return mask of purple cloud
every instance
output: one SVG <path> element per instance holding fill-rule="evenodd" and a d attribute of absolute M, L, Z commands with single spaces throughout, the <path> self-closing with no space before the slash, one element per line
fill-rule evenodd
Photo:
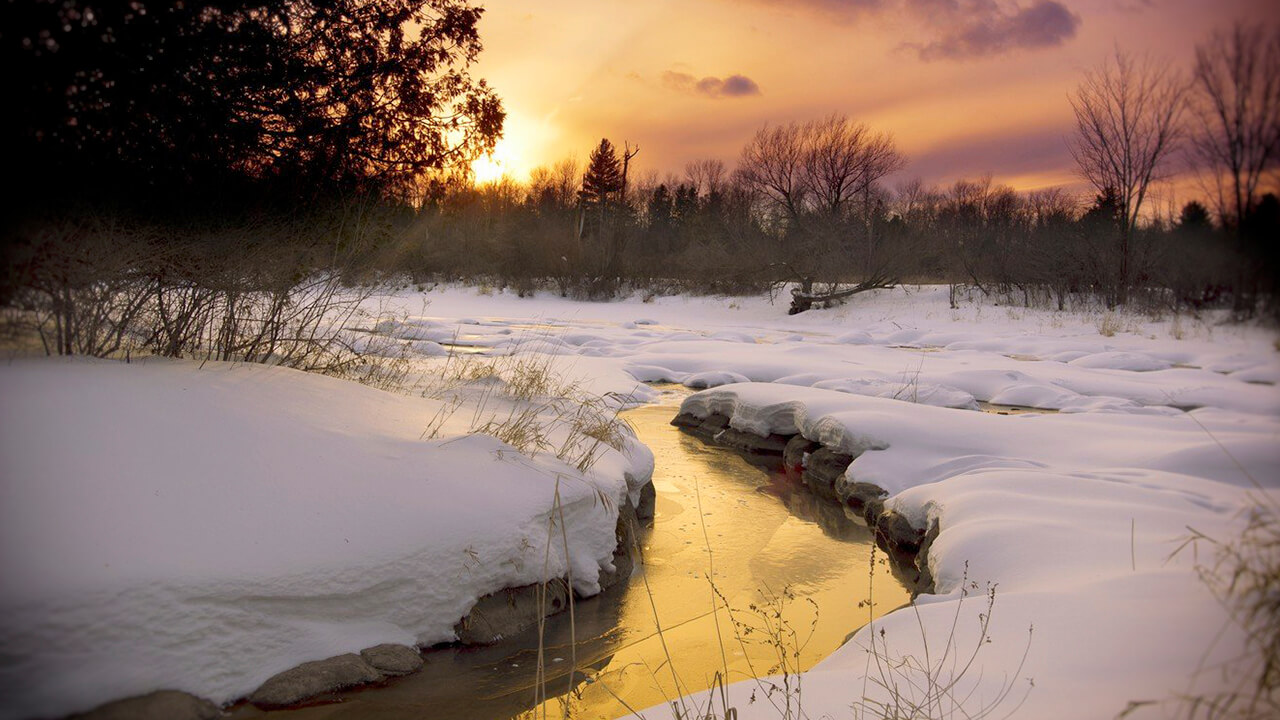
<path fill-rule="evenodd" d="M 941 14 L 952 29 L 944 30 L 940 36 L 926 43 L 904 43 L 905 47 L 915 50 L 923 61 L 960 60 L 995 55 L 1017 50 L 1048 48 L 1059 46 L 1074 37 L 1081 23 L 1080 17 L 1056 0 L 1038 0 L 1027 7 L 998 5 L 991 0 L 973 0 L 963 3 L 952 0 L 911 0 L 911 9 Z M 941 25 L 939 14 L 934 14 L 934 24 Z"/>
<path fill-rule="evenodd" d="M 701 95 L 715 99 L 742 97 L 761 94 L 760 88 L 754 80 L 740 74 L 735 74 L 722 78 L 711 76 L 699 78 L 687 73 L 672 71 L 665 71 L 662 77 L 663 82 L 668 88 L 681 92 Z"/>

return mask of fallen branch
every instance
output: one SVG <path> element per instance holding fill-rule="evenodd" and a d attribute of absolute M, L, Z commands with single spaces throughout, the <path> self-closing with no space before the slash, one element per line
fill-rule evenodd
<path fill-rule="evenodd" d="M 822 307 L 828 307 L 841 302 L 845 299 L 859 293 L 875 289 L 884 289 L 896 287 L 898 283 L 897 279 L 879 278 L 873 278 L 843 290 L 834 290 L 824 293 L 806 292 L 798 287 L 791 290 L 792 302 L 788 314 L 793 315 L 809 310 L 815 305 Z"/>

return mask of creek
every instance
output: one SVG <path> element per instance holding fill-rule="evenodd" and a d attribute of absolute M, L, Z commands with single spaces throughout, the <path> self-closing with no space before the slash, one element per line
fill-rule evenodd
<path fill-rule="evenodd" d="M 780 652 L 799 650 L 799 659 L 788 658 L 789 668 L 805 670 L 830 653 L 860 626 L 908 601 L 910 593 L 892 573 L 865 526 L 847 517 L 842 509 L 777 473 L 752 465 L 736 452 L 709 446 L 669 425 L 684 392 L 666 391 L 662 402 L 626 411 L 624 416 L 655 455 L 656 514 L 652 527 L 639 531 L 644 560 L 630 580 L 598 596 L 576 602 L 572 618 L 565 612 L 547 619 L 542 644 L 547 679 L 541 696 L 535 681 L 539 646 L 536 628 L 489 647 L 448 647 L 427 651 L 424 670 L 379 686 L 324 696 L 308 707 L 268 712 L 244 704 L 233 709 L 232 720 L 420 720 L 425 718 L 492 719 L 519 717 L 560 717 L 567 702 L 573 718 L 613 719 L 709 686 L 727 669 L 729 682 L 776 673 Z"/>

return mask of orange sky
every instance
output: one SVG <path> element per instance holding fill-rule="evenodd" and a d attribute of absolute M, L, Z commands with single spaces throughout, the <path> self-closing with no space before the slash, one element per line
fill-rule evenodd
<path fill-rule="evenodd" d="M 1280 19 L 1280 0 L 711 0 L 490 0 L 480 30 L 486 47 L 475 72 L 496 87 L 509 114 L 496 165 L 480 169 L 481 178 L 503 170 L 523 181 L 532 167 L 575 155 L 582 160 L 602 137 L 639 144 L 638 169 L 680 173 L 687 161 L 715 157 L 732 166 L 743 144 L 761 125 L 842 113 L 894 134 L 910 163 L 898 177 L 942 184 L 987 173 L 1019 189 L 1080 184 L 1063 139 L 1073 131 L 1068 97 L 1086 68 L 1094 67 L 1117 47 L 1188 68 L 1195 44 L 1238 18 L 1255 21 Z"/>

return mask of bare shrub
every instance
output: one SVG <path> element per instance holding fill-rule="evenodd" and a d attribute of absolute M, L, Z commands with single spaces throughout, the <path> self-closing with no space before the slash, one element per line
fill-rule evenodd
<path fill-rule="evenodd" d="M 19 243 L 15 243 L 17 257 L 10 257 L 16 274 L 10 302 L 20 312 L 10 313 L 7 319 L 15 333 L 31 332 L 37 335 L 46 354 L 104 357 L 130 350 L 137 344 L 135 325 L 146 309 L 153 288 L 142 265 L 152 254 L 153 243 L 144 230 L 96 216 L 41 224 L 28 229 Z"/>
<path fill-rule="evenodd" d="M 978 636 L 971 646 L 960 646 L 957 635 L 966 599 L 982 588 L 975 582 L 968 579 L 967 562 L 950 628 L 945 637 L 932 636 L 926 630 L 915 602 L 910 607 L 917 620 L 922 651 L 918 654 L 900 653 L 892 648 L 888 634 L 883 627 L 876 629 L 873 615 L 868 627 L 872 643 L 866 650 L 868 657 L 865 679 L 879 690 L 868 693 L 865 684 L 862 697 L 852 705 L 855 719 L 882 718 L 886 720 L 930 720 L 955 717 L 982 718 L 1000 713 L 1005 718 L 1016 712 L 1034 687 L 1034 682 L 1028 678 L 1020 697 L 1016 692 L 1021 685 L 1023 668 L 1031 643 L 1034 629 L 1029 627 L 1027 641 L 1017 668 L 1006 674 L 994 696 L 974 699 L 973 691 L 986 674 L 978 659 L 984 647 L 991 642 L 989 631 L 996 600 L 997 586 L 989 583 L 983 591 L 986 602 L 984 610 L 977 615 Z"/>

